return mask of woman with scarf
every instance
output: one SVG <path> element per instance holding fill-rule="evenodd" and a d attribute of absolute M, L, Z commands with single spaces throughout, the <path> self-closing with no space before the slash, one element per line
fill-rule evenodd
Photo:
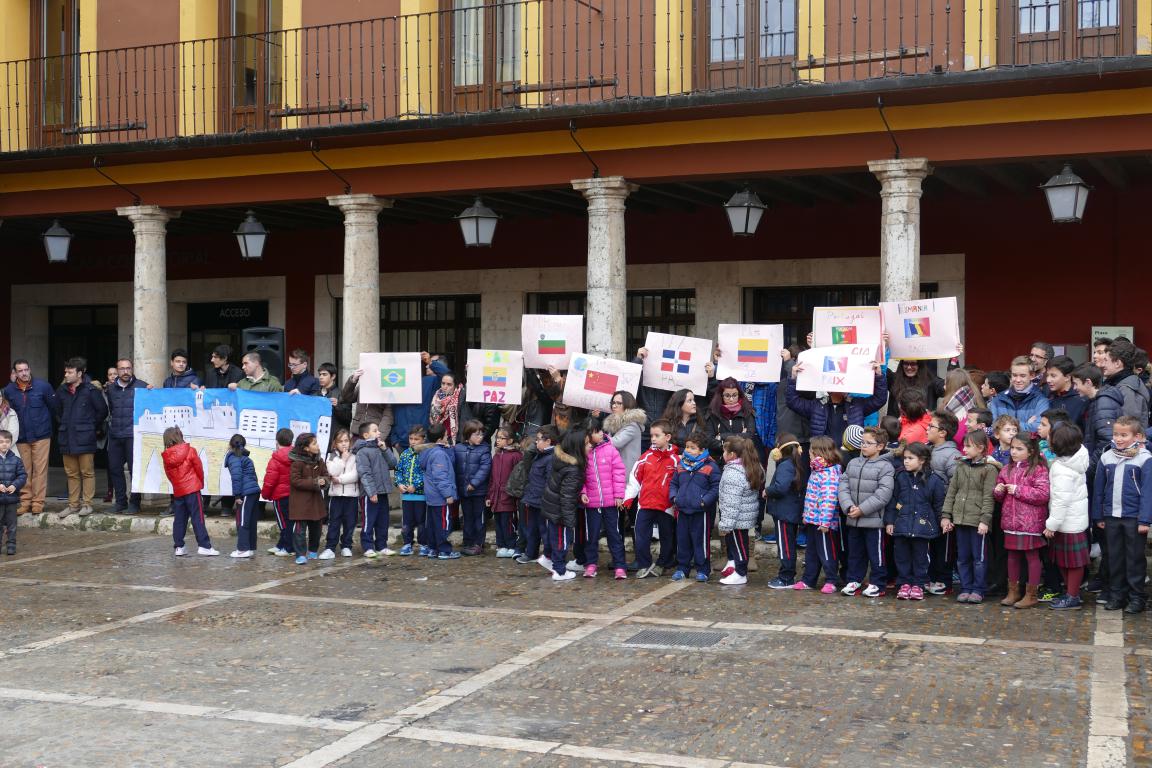
<path fill-rule="evenodd" d="M 445 429 L 445 437 L 448 445 L 455 445 L 460 427 L 461 390 L 454 373 L 448 372 L 441 377 L 441 385 L 433 397 L 430 408 L 429 419 L 430 424 L 443 424 Z"/>
<path fill-rule="evenodd" d="M 955 437 L 955 441 L 959 447 L 963 448 L 963 439 L 967 432 L 966 420 L 969 411 L 976 409 L 983 409 L 987 407 L 978 385 L 966 370 L 961 368 L 957 368 L 948 372 L 945 381 L 944 392 L 941 399 L 943 409 L 952 413 L 957 417 L 959 428 Z"/>
<path fill-rule="evenodd" d="M 755 416 L 750 401 L 744 395 L 739 383 L 734 378 L 730 377 L 721 382 L 716 388 L 709 406 L 706 418 L 708 436 L 713 440 L 709 448 L 713 454 L 722 450 L 722 444 L 725 438 L 731 435 L 739 436 L 751 440 L 759 453 L 763 452 L 756 428 Z"/>

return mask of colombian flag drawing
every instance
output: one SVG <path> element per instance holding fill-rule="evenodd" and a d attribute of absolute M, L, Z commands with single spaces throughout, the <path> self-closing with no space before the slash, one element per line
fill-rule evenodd
<path fill-rule="evenodd" d="M 564 338 L 551 339 L 541 334 L 538 344 L 538 354 L 543 355 L 562 355 L 566 354 L 566 342 Z"/>
<path fill-rule="evenodd" d="M 482 381 L 484 387 L 507 387 L 507 368 L 501 367 L 489 367 L 487 366 L 483 368 Z"/>
<path fill-rule="evenodd" d="M 690 370 L 691 352 L 687 351 L 678 351 L 670 349 L 663 349 L 662 354 L 661 372 L 674 372 L 683 374 L 687 374 Z"/>
<path fill-rule="evenodd" d="M 908 318 L 904 319 L 904 338 L 923 337 L 930 337 L 930 322 L 928 317 L 923 318 Z"/>
<path fill-rule="evenodd" d="M 848 357 L 824 357 L 822 372 L 827 373 L 847 373 L 848 361 Z"/>
<path fill-rule="evenodd" d="M 768 363 L 769 340 L 765 339 L 752 339 L 740 338 L 737 342 L 737 361 L 740 363 Z"/>
<path fill-rule="evenodd" d="M 617 389 L 618 379 L 618 375 L 591 370 L 586 373 L 584 387 L 586 391 L 594 392 L 604 394 L 611 396 Z"/>
<path fill-rule="evenodd" d="M 380 372 L 380 386 L 383 388 L 397 388 L 406 386 L 406 370 L 402 368 L 383 368 Z"/>
<path fill-rule="evenodd" d="M 834 326 L 831 328 L 832 336 L 832 345 L 851 344 L 857 344 L 857 330 L 856 326 Z"/>

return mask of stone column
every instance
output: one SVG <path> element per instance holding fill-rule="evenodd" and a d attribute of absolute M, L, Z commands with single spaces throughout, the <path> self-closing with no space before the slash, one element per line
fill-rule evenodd
<path fill-rule="evenodd" d="M 637 187 L 618 176 L 602 178 L 578 179 L 571 182 L 574 189 L 581 192 L 588 202 L 588 234 L 586 326 L 585 352 L 609 358 L 626 360 L 626 305 L 625 200 Z"/>
<path fill-rule="evenodd" d="M 115 209 L 118 215 L 128 218 L 132 222 L 135 239 L 134 260 L 134 283 L 132 356 L 136 376 L 158 388 L 168 374 L 168 299 L 166 279 L 166 225 L 168 221 L 179 217 L 181 212 L 166 210 L 154 205 L 137 205 Z"/>
<path fill-rule="evenodd" d="M 341 345 L 341 383 L 357 369 L 361 352 L 378 352 L 380 343 L 380 287 L 378 214 L 383 208 L 392 206 L 392 201 L 367 194 L 347 194 L 327 198 L 330 205 L 337 207 L 343 212 L 345 232 L 344 245 Z"/>
<path fill-rule="evenodd" d="M 869 170 L 881 181 L 882 214 L 881 257 L 881 301 L 907 301 L 920 298 L 920 200 L 923 180 L 932 170 L 925 157 L 868 161 Z"/>

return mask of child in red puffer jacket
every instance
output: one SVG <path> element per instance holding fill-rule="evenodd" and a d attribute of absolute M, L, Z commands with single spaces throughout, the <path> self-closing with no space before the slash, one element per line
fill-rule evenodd
<path fill-rule="evenodd" d="M 182 431 L 177 427 L 169 427 L 163 434 L 164 449 L 162 456 L 165 473 L 172 486 L 174 519 L 173 524 L 174 555 L 180 557 L 186 554 L 184 545 L 187 526 L 190 519 L 198 544 L 198 555 L 215 556 L 220 553 L 213 548 L 205 524 L 201 492 L 204 487 L 204 470 L 196 449 L 184 441 Z"/>

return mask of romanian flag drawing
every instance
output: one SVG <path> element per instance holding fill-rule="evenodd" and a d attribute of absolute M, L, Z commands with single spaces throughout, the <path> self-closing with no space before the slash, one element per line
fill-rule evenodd
<path fill-rule="evenodd" d="M 832 336 L 832 345 L 853 344 L 857 344 L 857 330 L 856 326 L 834 326 L 831 328 Z"/>
<path fill-rule="evenodd" d="M 847 373 L 848 361 L 848 357 L 824 357 L 822 372 L 827 373 Z"/>
<path fill-rule="evenodd" d="M 753 339 L 739 338 L 737 341 L 737 361 L 740 363 L 768 363 L 769 341 L 766 339 Z"/>
<path fill-rule="evenodd" d="M 554 339 L 541 335 L 538 344 L 538 354 L 543 355 L 562 355 L 566 354 L 566 341 L 562 338 L 556 338 Z"/>
<path fill-rule="evenodd" d="M 923 337 L 930 337 L 930 322 L 928 317 L 923 318 L 904 318 L 904 338 Z"/>
<path fill-rule="evenodd" d="M 483 387 L 507 387 L 507 368 L 501 367 L 487 367 L 483 367 L 482 380 Z"/>
<path fill-rule="evenodd" d="M 611 396 L 617 390 L 618 380 L 618 375 L 591 370 L 586 372 L 584 390 L 604 394 Z"/>
<path fill-rule="evenodd" d="M 680 351 L 669 349 L 663 349 L 661 359 L 662 359 L 660 371 L 664 372 L 674 372 L 687 375 L 690 371 L 691 352 L 687 351 Z"/>
<path fill-rule="evenodd" d="M 383 388 L 397 388 L 406 386 L 406 370 L 402 368 L 383 368 L 380 372 L 380 386 Z"/>

